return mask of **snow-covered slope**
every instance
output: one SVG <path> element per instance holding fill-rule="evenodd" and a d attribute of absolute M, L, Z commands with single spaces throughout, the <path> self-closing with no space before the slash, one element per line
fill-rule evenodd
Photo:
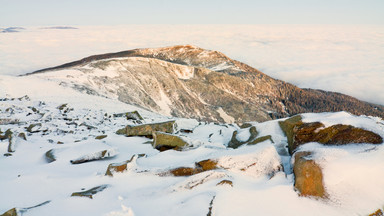
<path fill-rule="evenodd" d="M 13 132 L 12 151 L 9 153 L 9 139 L 0 140 L 0 214 L 15 207 L 24 215 L 106 215 L 111 216 L 156 215 L 296 215 L 366 215 L 384 207 L 384 145 L 354 144 L 343 146 L 326 146 L 316 143 L 309 143 L 300 147 L 300 151 L 314 151 L 313 159 L 323 168 L 324 185 L 329 196 L 325 199 L 300 196 L 294 188 L 293 161 L 286 148 L 288 142 L 277 120 L 251 123 L 258 131 L 257 138 L 270 135 L 270 139 L 254 145 L 244 145 L 236 149 L 227 148 L 234 131 L 238 132 L 236 138 L 245 142 L 251 135 L 249 128 L 241 128 L 234 124 L 219 124 L 164 116 L 121 102 L 115 98 L 87 94 L 48 80 L 57 79 L 70 83 L 71 77 L 85 77 L 78 82 L 87 81 L 87 72 L 67 71 L 63 77 L 44 75 L 45 79 L 35 76 L 14 77 L 0 76 L 0 129 L 3 136 L 8 129 Z M 192 145 L 182 151 L 169 150 L 161 152 L 151 146 L 151 139 L 143 137 L 127 137 L 114 133 L 127 125 L 137 125 L 137 121 L 112 114 L 138 110 L 142 117 L 141 124 L 176 120 L 177 126 L 175 134 L 188 141 Z M 336 113 L 302 114 L 303 122 L 320 121 L 327 127 L 337 124 L 346 124 L 372 131 L 384 138 L 384 121 L 377 117 L 355 116 L 345 112 Z M 171 171 L 181 167 L 195 169 L 196 163 L 210 159 L 216 161 L 216 168 L 188 176 L 173 176 Z M 115 172 L 112 177 L 105 174 L 110 164 L 123 162 L 129 160 L 125 172 Z M 104 150 L 103 159 L 79 164 L 70 163 L 76 159 L 96 159 Z M 189 78 L 188 66 L 181 66 L 178 75 L 185 79 Z M 88 195 L 93 197 L 70 196 L 75 192 L 82 192 L 93 189 Z M 106 76 L 113 78 L 117 75 L 100 71 L 97 76 L 101 79 Z M 114 86 L 104 85 L 104 96 L 114 91 Z M 26 135 L 26 140 L 18 136 L 21 132 Z"/>

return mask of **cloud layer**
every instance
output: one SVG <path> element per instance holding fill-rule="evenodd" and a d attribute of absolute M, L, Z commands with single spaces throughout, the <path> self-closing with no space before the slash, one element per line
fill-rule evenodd
<path fill-rule="evenodd" d="M 231 58 L 242 61 L 256 68 L 273 77 L 295 84 L 300 87 L 321 89 L 345 93 L 363 100 L 384 105 L 384 26 L 301 26 L 287 25 L 283 26 L 275 25 L 131 25 L 127 26 L 98 26 L 94 27 L 76 26 L 80 29 L 43 29 L 39 27 L 27 27 L 24 31 L 16 33 L 0 33 L 0 74 L 13 75 L 18 75 L 47 67 L 54 66 L 91 55 L 137 48 L 169 46 L 179 44 L 191 44 L 210 49 L 221 51 Z"/>

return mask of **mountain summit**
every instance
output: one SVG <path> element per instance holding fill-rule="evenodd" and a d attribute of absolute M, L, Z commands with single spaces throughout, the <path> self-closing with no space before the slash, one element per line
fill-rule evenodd
<path fill-rule="evenodd" d="M 243 63 L 231 59 L 222 53 L 188 45 L 179 45 L 170 47 L 147 49 L 137 49 L 91 56 L 83 59 L 58 66 L 37 71 L 27 74 L 57 81 L 62 85 L 71 87 L 88 93 L 117 99 L 123 102 L 139 106 L 146 109 L 166 115 L 212 121 L 230 123 L 234 122 L 263 121 L 290 116 L 298 113 L 347 111 L 357 115 L 367 115 L 384 117 L 384 107 L 382 106 L 360 101 L 352 97 L 343 94 L 311 89 L 302 89 L 280 80 L 275 79 Z"/>

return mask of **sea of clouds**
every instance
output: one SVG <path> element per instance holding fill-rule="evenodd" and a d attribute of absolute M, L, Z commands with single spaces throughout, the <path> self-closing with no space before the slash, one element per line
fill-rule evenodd
<path fill-rule="evenodd" d="M 158 47 L 182 44 L 190 44 L 223 52 L 229 57 L 246 63 L 275 78 L 281 79 L 304 88 L 313 88 L 344 93 L 363 100 L 384 105 L 384 26 L 367 26 L 281 25 L 131 25 L 127 26 L 75 26 L 79 29 L 63 28 L 27 27 L 19 32 L 5 33 L 0 33 L 0 75 L 19 75 L 43 68 L 54 66 L 95 54 L 139 48 Z"/>

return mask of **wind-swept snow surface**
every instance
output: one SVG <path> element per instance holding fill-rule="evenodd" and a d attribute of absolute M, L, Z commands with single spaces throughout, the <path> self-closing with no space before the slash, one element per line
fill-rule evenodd
<path fill-rule="evenodd" d="M 106 215 L 111 216 L 158 215 L 275 215 L 366 215 L 384 206 L 384 145 L 356 144 L 345 146 L 324 146 L 317 143 L 309 143 L 301 146 L 299 150 L 314 151 L 313 158 L 323 169 L 325 187 L 330 199 L 317 199 L 309 197 L 302 197 L 294 190 L 291 158 L 286 149 L 287 139 L 280 128 L 277 120 L 260 123 L 250 122 L 258 131 L 257 138 L 270 135 L 272 139 L 253 145 L 244 145 L 236 149 L 227 148 L 234 131 L 239 131 L 237 138 L 245 142 L 251 135 L 246 129 L 241 129 L 236 125 L 201 122 L 191 119 L 176 119 L 177 135 L 184 137 L 192 145 L 182 151 L 169 150 L 161 152 L 151 146 L 151 139 L 143 137 L 126 137 L 115 133 L 118 129 L 138 123 L 113 114 L 138 110 L 143 117 L 142 124 L 167 121 L 173 118 L 155 114 L 115 100 L 81 93 L 70 88 L 36 77 L 17 77 L 0 76 L 0 128 L 2 136 L 8 128 L 14 135 L 14 152 L 8 152 L 8 139 L 0 140 L 0 214 L 15 207 L 26 216 L 40 215 Z M 302 114 L 304 122 L 322 121 L 327 126 L 338 124 L 348 124 L 375 132 L 384 137 L 384 123 L 383 119 L 340 113 Z M 189 176 L 172 176 L 169 171 L 181 167 L 195 169 L 197 162 L 208 160 L 216 161 L 216 168 Z M 113 177 L 105 175 L 109 164 L 122 164 L 129 161 L 124 172 L 114 172 Z M 80 163 L 70 163 L 79 159 L 88 159 Z M 18 136 L 21 132 L 26 135 L 26 140 Z"/>

